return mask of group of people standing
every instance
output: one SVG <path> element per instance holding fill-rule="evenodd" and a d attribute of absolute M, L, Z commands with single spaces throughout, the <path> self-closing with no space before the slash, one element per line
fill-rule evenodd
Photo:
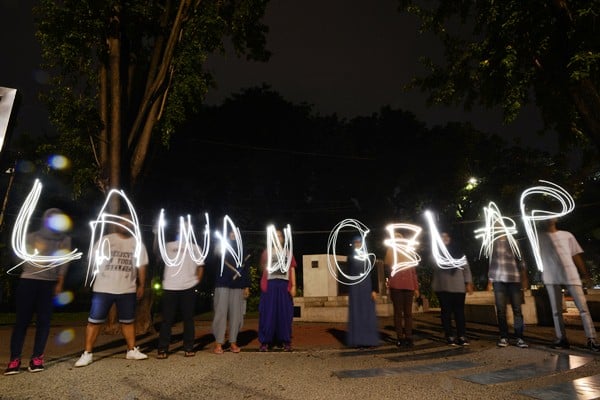
<path fill-rule="evenodd" d="M 556 335 L 552 348 L 567 349 L 571 346 L 567 338 L 563 317 L 562 298 L 563 288 L 571 295 L 580 313 L 586 338 L 586 347 L 591 351 L 600 352 L 596 331 L 584 295 L 581 276 L 590 285 L 591 279 L 581 255 L 583 251 L 574 236 L 569 232 L 558 229 L 556 219 L 546 220 L 540 238 L 540 252 L 543 264 L 542 280 L 548 292 Z M 488 269 L 488 290 L 493 291 L 499 332 L 497 347 L 502 348 L 511 345 L 506 307 L 511 306 L 513 317 L 514 339 L 511 343 L 520 348 L 529 347 L 524 337 L 525 326 L 521 307 L 524 302 L 524 292 L 529 286 L 526 264 L 509 243 L 504 235 L 494 241 Z M 474 289 L 470 267 L 468 262 L 458 268 L 444 268 L 434 267 L 431 287 L 439 302 L 441 311 L 441 324 L 448 345 L 469 346 L 466 334 L 465 309 L 466 295 L 472 293 Z M 413 327 L 412 316 L 414 299 L 420 296 L 419 285 L 415 268 L 407 268 L 392 274 L 394 249 L 389 248 L 384 261 L 387 289 L 391 299 L 398 347 L 413 347 Z M 370 278 L 350 287 L 349 296 L 349 315 L 347 345 L 354 347 L 373 347 L 380 343 L 375 315 L 375 301 L 378 290 L 373 270 Z M 442 232 L 441 238 L 449 253 L 455 259 L 461 258 L 464 254 L 452 239 L 448 232 Z M 360 271 L 363 262 L 349 256 L 350 273 Z M 361 238 L 354 242 L 355 249 L 361 246 Z"/>
<path fill-rule="evenodd" d="M 144 295 L 148 254 L 144 245 L 134 237 L 126 221 L 131 221 L 130 215 L 122 215 L 115 231 L 100 238 L 91 250 L 95 258 L 90 311 L 85 332 L 84 351 L 75 363 L 75 367 L 85 367 L 93 362 L 93 347 L 112 306 L 116 306 L 118 321 L 127 346 L 126 359 L 141 360 L 149 358 L 135 344 L 135 320 L 136 304 Z M 49 333 L 54 297 L 62 291 L 68 264 L 53 268 L 41 268 L 26 261 L 23 265 L 16 296 L 17 316 L 11 339 L 11 357 L 4 374 L 11 375 L 20 373 L 22 351 L 27 328 L 35 313 L 36 317 L 35 343 L 28 370 L 34 372 L 44 371 L 44 352 Z M 184 357 L 195 356 L 194 345 L 195 336 L 194 315 L 197 287 L 205 274 L 205 265 L 187 253 L 179 265 L 163 268 L 162 323 L 158 340 L 157 359 L 168 358 L 172 327 L 178 308 L 181 313 L 184 327 L 183 340 Z M 276 264 L 282 260 L 274 257 L 271 261 L 274 267 L 266 271 L 267 255 L 266 249 L 261 258 L 262 268 L 259 329 L 260 351 L 268 351 L 273 344 L 281 344 L 285 351 L 291 351 L 291 333 L 293 314 L 293 297 L 296 293 L 295 262 L 292 255 L 286 272 Z M 215 338 L 214 354 L 223 354 L 227 327 L 229 348 L 232 353 L 240 353 L 237 337 L 242 326 L 246 299 L 249 295 L 250 274 L 248 265 L 236 266 L 230 254 L 224 254 L 220 271 L 215 271 L 213 334 Z M 31 251 L 37 251 L 39 255 L 51 255 L 70 251 L 71 239 L 66 233 L 48 223 L 56 215 L 64 215 L 60 209 L 50 209 L 44 213 L 40 229 L 27 235 L 27 244 Z M 165 244 L 167 255 L 174 257 L 181 249 L 180 238 Z M 235 241 L 235 237 L 231 236 L 229 242 Z"/>
<path fill-rule="evenodd" d="M 78 368 L 93 363 L 93 347 L 112 305 L 116 305 L 118 320 L 127 345 L 126 359 L 137 360 L 149 358 L 135 344 L 134 326 L 136 301 L 143 298 L 148 260 L 146 248 L 131 235 L 131 231 L 122 226 L 101 238 L 92 251 L 97 251 L 101 247 L 111 252 L 98 263 L 93 283 L 90 313 L 86 327 L 84 351 L 74 365 Z M 549 220 L 545 234 L 540 235 L 540 253 L 544 263 L 543 280 L 548 290 L 556 333 L 555 348 L 569 348 L 562 316 L 562 287 L 566 288 L 573 298 L 581 314 L 589 350 L 600 351 L 593 322 L 585 301 L 580 274 L 587 280 L 589 276 L 581 256 L 582 250 L 572 234 L 557 229 L 555 220 Z M 44 370 L 44 351 L 49 333 L 53 297 L 62 291 L 67 264 L 47 270 L 24 262 L 16 294 L 17 316 L 11 339 L 11 356 L 5 375 L 20 373 L 21 355 L 27 328 L 35 313 L 36 317 L 35 343 L 28 368 L 32 373 Z M 293 299 L 296 293 L 296 262 L 291 253 L 285 259 L 273 253 L 270 261 L 266 249 L 260 258 L 261 270 L 259 314 L 259 352 L 269 351 L 273 345 L 280 344 L 285 351 L 291 351 Z M 498 348 L 510 345 L 506 312 L 507 304 L 511 305 L 514 317 L 514 344 L 521 348 L 529 347 L 523 338 L 524 326 L 521 305 L 523 301 L 523 289 L 528 286 L 527 271 L 524 264 L 504 239 L 495 240 L 488 273 L 489 289 L 494 291 L 499 331 Z M 187 255 L 180 266 L 165 268 L 163 275 L 162 324 L 158 340 L 157 359 L 168 358 L 171 330 L 177 309 L 181 310 L 184 325 L 183 348 L 185 357 L 194 356 L 194 311 L 196 287 L 203 278 L 205 266 Z M 214 354 L 224 354 L 226 328 L 231 353 L 239 353 L 238 335 L 243 323 L 245 300 L 249 295 L 250 279 L 248 266 L 235 267 L 233 259 L 224 254 L 215 282 L 213 332 L 215 339 Z M 466 294 L 474 291 L 469 263 L 460 268 L 434 268 L 432 288 L 440 302 L 442 327 L 448 344 L 464 346 L 469 344 L 466 335 L 464 307 Z M 375 305 L 378 289 L 376 279 L 365 279 L 349 288 L 349 309 L 347 345 L 351 347 L 372 347 L 380 344 Z M 420 296 L 419 285 L 415 268 L 410 268 L 391 274 L 391 248 L 386 255 L 386 284 L 392 301 L 398 346 L 413 346 L 412 312 L 414 299 Z M 71 240 L 66 233 L 54 229 L 47 221 L 61 211 L 56 208 L 45 211 L 40 230 L 28 234 L 27 243 L 31 248 L 48 255 L 70 250 Z M 442 240 L 452 256 L 456 258 L 463 256 L 448 233 L 444 233 Z M 349 274 L 359 274 L 364 271 L 363 262 L 350 255 L 348 262 Z M 180 249 L 179 239 L 166 244 L 167 252 L 175 255 Z M 356 238 L 353 243 L 354 249 L 362 246 L 362 238 Z M 283 235 L 277 231 L 278 238 L 283 244 Z"/>

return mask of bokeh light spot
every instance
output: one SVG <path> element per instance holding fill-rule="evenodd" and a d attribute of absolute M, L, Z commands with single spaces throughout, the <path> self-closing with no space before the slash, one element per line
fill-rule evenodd
<path fill-rule="evenodd" d="M 55 305 L 60 306 L 64 306 L 72 302 L 74 298 L 73 292 L 69 291 L 65 291 L 55 296 Z"/>
<path fill-rule="evenodd" d="M 75 331 L 71 328 L 67 328 L 59 333 L 56 337 L 55 340 L 56 344 L 61 345 L 63 345 L 72 342 L 75 337 Z"/>
<path fill-rule="evenodd" d="M 70 164 L 70 160 L 66 157 L 61 155 L 53 155 L 48 158 L 48 166 L 56 170 L 60 170 L 68 168 Z"/>
<path fill-rule="evenodd" d="M 46 226 L 50 229 L 56 232 L 64 232 L 69 231 L 72 227 L 72 222 L 71 218 L 67 215 L 62 213 L 56 213 L 50 215 L 46 220 Z"/>

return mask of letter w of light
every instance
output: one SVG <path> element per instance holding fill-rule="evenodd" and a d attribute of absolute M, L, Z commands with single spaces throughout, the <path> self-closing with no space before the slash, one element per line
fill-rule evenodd
<path fill-rule="evenodd" d="M 292 234 L 290 225 L 288 224 L 283 230 L 284 241 L 283 245 L 279 240 L 275 226 L 271 225 L 267 227 L 267 272 L 272 273 L 278 270 L 285 274 L 287 273 L 290 267 L 293 255 L 293 249 Z M 273 254 L 275 254 L 277 262 L 273 263 Z"/>
<path fill-rule="evenodd" d="M 161 209 L 158 226 L 158 245 L 161 256 L 164 262 L 166 267 L 177 267 L 181 268 L 187 254 L 192 259 L 194 263 L 198 265 L 203 264 L 208 254 L 210 243 L 210 235 L 209 218 L 207 213 L 205 213 L 206 222 L 203 237 L 203 248 L 199 248 L 189 213 L 186 218 L 179 216 L 179 239 L 177 242 L 177 252 L 173 258 L 169 257 L 166 247 L 164 233 L 164 229 L 166 225 L 164 214 L 164 209 Z"/>

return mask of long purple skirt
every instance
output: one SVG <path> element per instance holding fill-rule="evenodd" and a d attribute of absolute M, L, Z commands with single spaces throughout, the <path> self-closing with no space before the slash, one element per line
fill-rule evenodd
<path fill-rule="evenodd" d="M 280 341 L 285 344 L 291 343 L 291 334 L 293 315 L 293 302 L 288 290 L 288 281 L 280 279 L 273 279 L 268 281 L 267 291 L 261 294 L 259 305 L 259 321 L 258 338 L 261 344 L 268 344 L 276 341 Z"/>

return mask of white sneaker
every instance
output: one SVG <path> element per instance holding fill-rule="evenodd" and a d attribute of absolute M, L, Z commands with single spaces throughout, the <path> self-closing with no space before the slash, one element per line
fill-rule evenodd
<path fill-rule="evenodd" d="M 506 347 L 510 344 L 509 343 L 507 338 L 502 338 L 497 342 L 497 346 L 500 347 Z"/>
<path fill-rule="evenodd" d="M 93 359 L 93 353 L 85 351 L 84 352 L 77 361 L 74 366 L 77 367 L 83 367 L 88 365 L 92 363 Z"/>
<path fill-rule="evenodd" d="M 146 359 L 149 357 L 147 355 L 139 351 L 139 347 L 135 347 L 132 349 L 127 351 L 126 355 L 126 359 L 131 360 L 141 360 Z"/>

